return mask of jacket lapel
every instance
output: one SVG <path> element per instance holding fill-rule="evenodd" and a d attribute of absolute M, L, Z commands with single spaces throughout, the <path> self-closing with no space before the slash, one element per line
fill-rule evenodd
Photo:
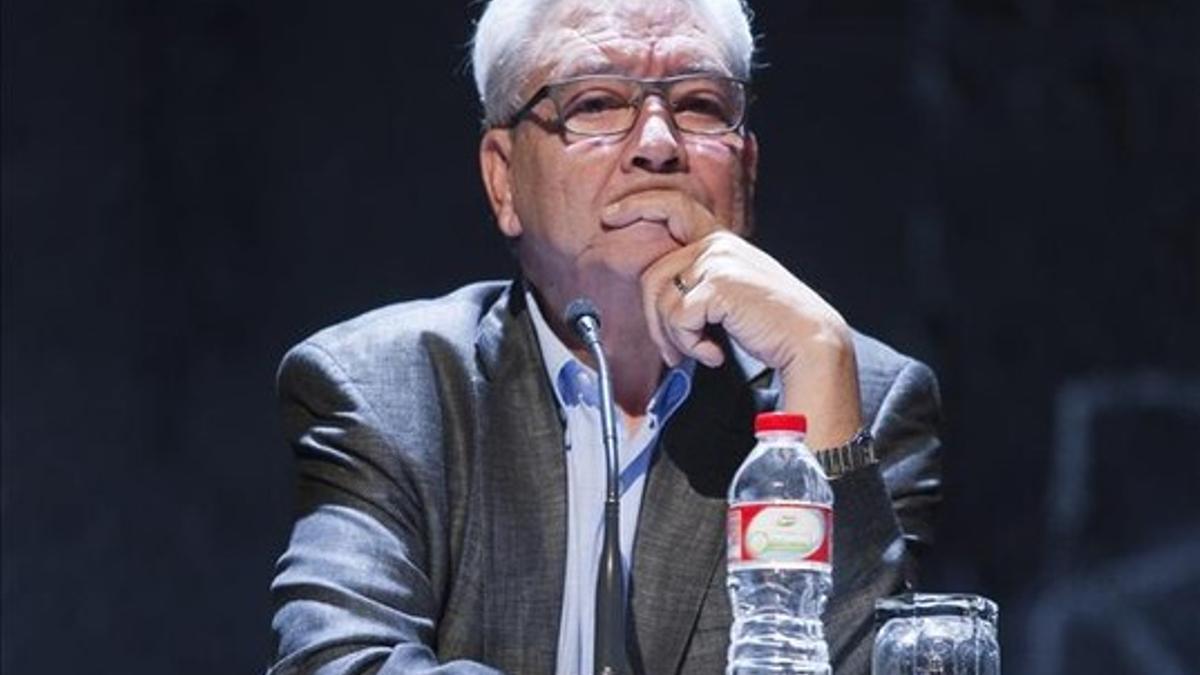
<path fill-rule="evenodd" d="M 485 591 L 485 652 L 487 661 L 508 672 L 531 673 L 553 672 L 556 657 L 566 550 L 566 478 L 562 428 L 526 308 L 520 283 L 511 286 L 480 324 L 476 342 L 478 359 L 486 381 L 480 384 L 483 464 L 488 546 Z"/>
<path fill-rule="evenodd" d="M 508 673 L 551 673 L 555 666 L 566 558 L 566 477 L 562 426 L 526 308 L 522 284 L 514 283 L 480 322 L 475 349 L 484 381 L 479 382 L 485 501 L 488 514 L 484 645 L 485 659 Z M 696 368 L 691 395 L 664 430 L 643 499 L 635 545 L 631 587 L 630 650 L 636 671 L 657 675 L 677 672 L 711 582 L 725 552 L 726 492 L 734 474 L 753 445 L 752 421 L 756 411 L 771 407 L 773 393 L 747 384 L 746 364 L 730 359 L 719 369 Z"/>
<path fill-rule="evenodd" d="M 754 442 L 751 420 L 762 401 L 757 401 L 740 369 L 728 358 L 725 365 L 715 371 L 697 366 L 691 396 L 666 428 L 644 495 L 635 547 L 631 588 L 633 656 L 635 670 L 656 675 L 677 672 L 711 581 L 725 552 L 725 521 L 727 490 L 733 476 Z"/>

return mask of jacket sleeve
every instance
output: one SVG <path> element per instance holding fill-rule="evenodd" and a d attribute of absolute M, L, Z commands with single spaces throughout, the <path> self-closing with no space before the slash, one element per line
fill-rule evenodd
<path fill-rule="evenodd" d="M 288 353 L 279 371 L 279 392 L 285 433 L 294 451 L 297 486 L 297 514 L 288 547 L 279 560 L 271 590 L 276 651 L 270 675 L 376 673 L 466 674 L 499 672 L 480 664 L 461 660 L 439 665 L 434 649 L 441 603 L 436 563 L 443 562 L 428 512 L 440 506 L 425 503 L 438 478 L 416 458 L 420 455 L 398 449 L 355 382 L 323 348 L 307 342 Z"/>
<path fill-rule="evenodd" d="M 911 589 L 915 581 L 917 556 L 932 543 L 934 508 L 940 499 L 939 428 L 941 420 L 940 403 L 936 381 L 929 367 L 907 358 L 888 379 L 871 383 L 878 409 L 870 421 L 879 463 L 847 473 L 831 482 L 835 493 L 834 568 L 834 589 L 825 618 L 836 673 L 848 675 L 869 673 L 874 635 L 874 600 Z"/>
<path fill-rule="evenodd" d="M 935 374 L 919 361 L 909 360 L 888 388 L 873 424 L 872 432 L 875 437 L 882 475 L 910 555 L 921 555 L 934 541 L 934 518 L 937 506 L 941 499 L 940 430 L 942 423 L 941 401 Z"/>

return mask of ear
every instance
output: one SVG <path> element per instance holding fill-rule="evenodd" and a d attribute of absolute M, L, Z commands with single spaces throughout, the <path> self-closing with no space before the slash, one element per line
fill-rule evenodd
<path fill-rule="evenodd" d="M 486 131 L 481 140 L 479 155 L 481 172 L 487 196 L 499 229 L 507 238 L 516 238 L 521 235 L 522 227 L 514 207 L 513 185 L 511 180 L 512 138 L 510 130 L 493 128 Z"/>

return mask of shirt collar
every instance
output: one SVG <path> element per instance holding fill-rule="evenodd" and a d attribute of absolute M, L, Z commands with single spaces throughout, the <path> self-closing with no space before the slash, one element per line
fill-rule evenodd
<path fill-rule="evenodd" d="M 535 331 L 547 377 L 551 383 L 560 408 L 564 410 L 575 403 L 564 398 L 560 374 L 574 375 L 582 367 L 545 321 L 535 297 L 527 287 L 524 292 L 528 309 Z M 574 368 L 567 364 L 575 364 Z"/>
<path fill-rule="evenodd" d="M 542 355 L 543 364 L 561 410 L 582 404 L 598 409 L 598 400 L 596 374 L 589 366 L 580 362 L 561 341 L 547 323 L 531 290 L 525 288 L 526 301 Z M 690 394 L 695 363 L 693 359 L 686 359 L 682 364 L 668 370 L 648 405 L 647 411 L 662 421 L 674 413 Z"/>

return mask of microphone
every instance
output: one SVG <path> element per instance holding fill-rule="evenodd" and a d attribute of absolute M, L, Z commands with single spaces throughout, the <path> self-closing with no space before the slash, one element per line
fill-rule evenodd
<path fill-rule="evenodd" d="M 610 371 L 600 338 L 600 319 L 598 310 L 589 299 L 581 297 L 570 302 L 564 314 L 564 320 L 587 347 L 597 365 L 600 381 L 600 407 L 604 446 L 606 455 L 606 486 L 604 520 L 604 535 L 596 588 L 593 662 L 595 675 L 627 675 L 631 673 L 625 648 L 624 573 L 620 549 L 619 458 Z"/>
<path fill-rule="evenodd" d="M 574 332 L 590 349 L 592 345 L 600 343 L 600 324 L 599 311 L 587 297 L 580 297 L 569 303 L 564 314 L 564 319 Z"/>

